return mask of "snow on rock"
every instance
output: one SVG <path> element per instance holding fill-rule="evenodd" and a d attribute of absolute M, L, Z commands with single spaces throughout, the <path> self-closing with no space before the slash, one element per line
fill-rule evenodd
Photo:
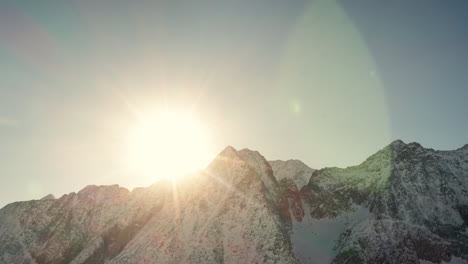
<path fill-rule="evenodd" d="M 309 207 L 305 206 L 305 218 L 301 221 L 294 220 L 291 236 L 291 240 L 296 257 L 303 263 L 329 263 L 336 257 L 335 246 L 336 241 L 339 240 L 341 234 L 348 229 L 353 227 L 358 224 L 367 219 L 369 215 L 368 209 L 360 206 L 355 206 L 348 212 L 335 217 L 325 218 L 320 219 L 312 218 L 311 216 Z"/>

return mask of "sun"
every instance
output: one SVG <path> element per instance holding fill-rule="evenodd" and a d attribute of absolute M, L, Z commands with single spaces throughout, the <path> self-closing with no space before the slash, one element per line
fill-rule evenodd
<path fill-rule="evenodd" d="M 171 111 L 160 111 L 143 114 L 136 125 L 131 131 L 129 141 L 129 158 L 131 170 L 136 172 L 142 175 L 151 181 L 163 179 L 169 179 L 174 180 L 201 169 L 207 165 L 212 156 L 208 131 L 201 121 L 194 117 L 191 113 Z"/>

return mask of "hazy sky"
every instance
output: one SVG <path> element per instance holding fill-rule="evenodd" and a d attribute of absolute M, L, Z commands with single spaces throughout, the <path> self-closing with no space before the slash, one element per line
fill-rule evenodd
<path fill-rule="evenodd" d="M 172 109 L 190 109 L 208 126 L 212 134 L 213 156 L 227 145 L 258 150 L 268 159 L 300 159 L 313 168 L 356 165 L 394 139 L 419 142 L 425 146 L 440 149 L 454 149 L 468 143 L 468 86 L 468 1 L 401 0 L 387 1 L 363 0 L 344 1 L 320 0 L 312 1 L 254 0 L 220 1 L 67 1 L 3 0 L 0 4 L 0 205 L 13 201 L 39 198 L 49 193 L 57 195 L 78 190 L 89 184 L 119 184 L 129 187 L 150 183 L 124 170 L 127 134 L 136 121 L 132 107 L 144 110 L 163 104 Z"/>

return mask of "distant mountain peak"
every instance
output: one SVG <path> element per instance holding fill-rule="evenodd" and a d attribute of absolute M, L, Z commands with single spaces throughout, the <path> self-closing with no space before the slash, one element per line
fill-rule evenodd
<path fill-rule="evenodd" d="M 390 143 L 390 147 L 391 146 L 395 147 L 402 146 L 406 145 L 406 143 L 400 139 L 397 139 Z"/>
<path fill-rule="evenodd" d="M 215 162 L 218 160 L 229 161 L 227 162 L 235 163 L 241 161 L 253 166 L 269 166 L 269 165 L 264 156 L 263 156 L 257 151 L 246 148 L 238 151 L 233 146 L 227 146 L 224 150 L 220 152 L 213 162 Z"/>
<path fill-rule="evenodd" d="M 232 154 L 237 153 L 237 150 L 233 147 L 229 145 L 225 147 L 223 151 L 218 155 L 221 155 Z"/>
<path fill-rule="evenodd" d="M 249 170 L 255 172 L 257 178 L 265 185 L 267 193 L 269 193 L 269 198 L 275 197 L 278 187 L 277 182 L 274 176 L 270 165 L 265 158 L 257 151 L 245 148 L 239 151 L 237 151 L 233 146 L 228 146 L 220 153 L 208 167 L 207 171 L 214 175 L 218 175 L 219 178 L 223 178 L 229 182 L 241 181 L 246 176 L 235 173 L 226 173 L 230 171 Z M 236 180 L 232 177 L 238 178 Z"/>
<path fill-rule="evenodd" d="M 49 194 L 40 199 L 41 200 L 52 200 L 56 199 L 54 195 L 53 194 Z"/>
<path fill-rule="evenodd" d="M 301 161 L 294 159 L 284 161 L 280 160 L 269 161 L 273 171 L 274 175 L 278 182 L 283 179 L 288 178 L 292 180 L 296 184 L 298 189 L 301 188 L 307 184 L 312 175 L 315 170 L 311 168 Z"/>
<path fill-rule="evenodd" d="M 302 166 L 308 167 L 305 163 L 300 160 L 296 159 L 290 159 L 286 160 L 272 160 L 268 162 L 273 163 L 277 163 L 275 162 L 288 164 Z"/>
<path fill-rule="evenodd" d="M 468 144 L 466 144 L 459 149 L 460 150 L 467 150 L 468 152 Z"/>

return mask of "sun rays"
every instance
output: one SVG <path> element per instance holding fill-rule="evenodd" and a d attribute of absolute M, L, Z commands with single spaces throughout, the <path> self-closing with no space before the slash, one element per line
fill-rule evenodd
<path fill-rule="evenodd" d="M 161 179 L 175 179 L 198 170 L 203 169 L 211 158 L 210 147 L 210 137 L 207 130 L 200 120 L 199 120 L 190 113 L 181 111 L 152 111 L 141 115 L 135 127 L 131 130 L 129 138 L 129 162 L 131 169 L 143 174 L 156 180 Z"/>

